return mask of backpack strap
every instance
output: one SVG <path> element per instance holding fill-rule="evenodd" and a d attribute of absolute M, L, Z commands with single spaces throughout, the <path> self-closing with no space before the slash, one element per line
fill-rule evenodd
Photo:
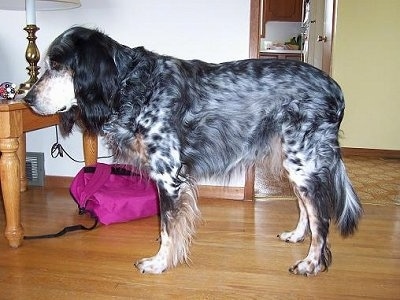
<path fill-rule="evenodd" d="M 67 233 L 68 232 L 80 230 L 85 230 L 87 231 L 92 230 L 97 226 L 98 222 L 98 218 L 94 218 L 94 224 L 90 227 L 86 227 L 80 224 L 78 225 L 68 226 L 63 229 L 59 232 L 54 234 L 49 234 L 33 236 L 24 236 L 23 239 L 25 240 L 40 239 L 49 238 L 53 238 L 61 236 Z"/>
<path fill-rule="evenodd" d="M 87 183 L 82 191 L 80 195 L 81 200 L 85 200 L 89 198 L 97 191 L 98 191 L 101 186 L 105 183 L 106 183 L 111 173 L 112 169 L 111 165 L 101 163 L 97 163 L 95 166 L 95 171 L 93 175 Z"/>
<path fill-rule="evenodd" d="M 109 176 L 111 173 L 111 166 L 107 164 L 97 163 L 95 166 L 95 171 L 93 175 L 84 188 L 81 194 L 81 198 L 86 199 L 90 197 L 107 181 Z M 32 236 L 23 236 L 24 240 L 40 239 L 47 238 L 52 238 L 62 236 L 68 232 L 80 230 L 84 230 L 88 231 L 93 229 L 97 226 L 98 222 L 98 218 L 87 211 L 83 208 L 79 207 L 79 214 L 90 213 L 90 215 L 94 220 L 94 224 L 90 227 L 86 227 L 80 224 L 76 225 L 68 226 L 63 229 L 57 233 L 51 234 L 40 235 Z"/>

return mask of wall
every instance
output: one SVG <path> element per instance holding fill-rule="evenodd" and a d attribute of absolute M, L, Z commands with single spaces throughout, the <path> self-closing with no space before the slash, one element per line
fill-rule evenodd
<path fill-rule="evenodd" d="M 249 40 L 249 16 L 250 6 L 248 0 L 184 0 L 148 0 L 144 1 L 136 0 L 81 0 L 82 8 L 67 11 L 37 12 L 37 24 L 40 30 L 37 34 L 38 38 L 37 43 L 43 55 L 47 46 L 55 37 L 67 28 L 75 24 L 99 27 L 116 40 L 124 44 L 134 46 L 144 46 L 150 50 L 187 59 L 196 58 L 211 62 L 218 62 L 248 58 Z M 25 24 L 25 16 L 23 12 L 7 11 L 0 11 L 0 19 L 4 21 L 0 29 L 0 82 L 9 81 L 20 83 L 27 79 L 25 68 L 26 33 L 22 29 Z M 72 176 L 82 167 L 83 163 L 73 163 L 67 158 L 51 158 L 50 149 L 55 140 L 55 128 L 50 128 L 28 133 L 27 138 L 27 151 L 45 152 L 45 170 L 47 175 Z M 61 143 L 72 156 L 79 159 L 83 159 L 81 136 L 79 132 L 66 139 L 62 139 Z M 100 148 L 100 155 L 108 155 L 107 149 L 101 143 Z M 8 22 L 3 20 L 13 20 Z"/>
<path fill-rule="evenodd" d="M 342 127 L 344 134 L 342 141 L 342 146 L 362 148 L 400 150 L 400 57 L 399 53 L 400 45 L 400 0 L 338 0 L 338 9 L 336 33 L 334 41 L 332 75 L 342 86 L 347 103 L 345 116 Z"/>
<path fill-rule="evenodd" d="M 297 37 L 301 32 L 301 22 L 287 22 L 273 21 L 269 21 L 265 23 L 265 40 L 280 43 L 284 43 L 290 41 L 292 37 Z"/>

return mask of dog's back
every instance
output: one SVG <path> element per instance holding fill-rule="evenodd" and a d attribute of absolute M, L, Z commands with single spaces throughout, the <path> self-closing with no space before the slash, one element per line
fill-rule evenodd
<path fill-rule="evenodd" d="M 283 60 L 248 60 L 218 64 L 209 64 L 199 61 L 184 61 L 172 59 L 180 72 L 172 71 L 170 84 L 176 85 L 176 95 L 170 98 L 179 99 L 172 104 L 171 123 L 178 134 L 182 147 L 182 159 L 188 165 L 190 172 L 201 177 L 213 174 L 218 176 L 227 175 L 239 164 L 251 164 L 268 154 L 271 141 L 276 135 L 283 139 L 291 129 L 300 135 L 306 123 L 314 127 L 319 127 L 325 124 L 336 124 L 334 131 L 335 139 L 343 116 L 344 104 L 343 96 L 339 86 L 328 76 L 321 71 L 305 63 Z M 206 153 L 213 153 L 212 157 Z"/>

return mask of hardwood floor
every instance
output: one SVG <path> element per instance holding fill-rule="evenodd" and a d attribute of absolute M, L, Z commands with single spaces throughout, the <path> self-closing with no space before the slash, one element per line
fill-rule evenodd
<path fill-rule="evenodd" d="M 308 248 L 308 241 L 301 244 L 286 244 L 276 239 L 276 233 L 293 228 L 297 220 L 297 207 L 293 200 L 272 200 L 252 203 L 243 201 L 200 199 L 200 205 L 205 223 L 200 225 L 192 250 L 190 266 L 182 265 L 161 275 L 142 275 L 132 266 L 135 259 L 155 254 L 158 248 L 158 218 L 154 217 L 122 224 L 100 227 L 90 232 L 74 232 L 60 238 L 24 241 L 23 246 L 17 249 L 10 249 L 5 239 L 0 239 L 0 299 L 225 299 L 400 299 L 400 207 L 395 205 L 379 206 L 368 204 L 364 205 L 365 213 L 356 236 L 343 240 L 333 227 L 330 236 L 333 263 L 328 272 L 309 278 L 289 274 L 288 267 L 297 260 L 304 257 Z M 22 212 L 25 234 L 30 235 L 56 232 L 65 226 L 81 223 L 89 225 L 92 221 L 84 216 L 78 216 L 75 204 L 69 195 L 67 189 L 52 189 L 32 188 L 23 194 Z M 0 228 L 4 228 L 4 215 L 0 214 Z"/>

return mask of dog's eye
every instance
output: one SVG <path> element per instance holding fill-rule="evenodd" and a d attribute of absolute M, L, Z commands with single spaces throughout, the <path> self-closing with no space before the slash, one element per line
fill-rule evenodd
<path fill-rule="evenodd" d="M 50 68 L 56 70 L 60 70 L 61 68 L 61 64 L 55 61 L 50 61 Z"/>

